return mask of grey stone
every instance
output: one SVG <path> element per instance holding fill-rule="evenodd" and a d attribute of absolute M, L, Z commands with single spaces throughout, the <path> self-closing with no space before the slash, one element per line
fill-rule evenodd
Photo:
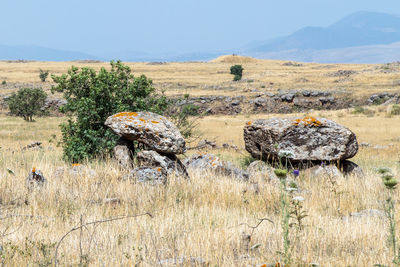
<path fill-rule="evenodd" d="M 151 149 L 162 153 L 175 154 L 183 154 L 186 150 L 185 145 L 185 141 L 178 128 L 171 122 L 163 116 L 149 112 L 122 112 L 113 115 L 107 118 L 105 125 L 109 127 L 118 135 L 124 139 L 129 140 L 136 140 L 144 144 Z"/>
<path fill-rule="evenodd" d="M 46 181 L 46 180 L 42 172 L 41 171 L 36 169 L 37 168 L 32 168 L 32 169 L 29 173 L 27 178 L 26 179 L 26 185 L 29 190 L 36 189 L 34 188 L 39 188 L 45 185 Z"/>
<path fill-rule="evenodd" d="M 167 181 L 167 176 L 166 174 L 162 172 L 161 168 L 141 167 L 139 167 L 134 169 L 127 175 L 123 178 L 131 180 L 132 179 L 133 179 L 138 182 L 144 183 L 148 183 L 152 185 L 158 185 L 165 184 Z"/>
<path fill-rule="evenodd" d="M 230 162 L 221 160 L 220 158 L 214 155 L 206 153 L 198 152 L 187 158 L 183 160 L 183 164 L 189 169 L 195 169 L 201 171 L 211 171 L 217 174 L 234 177 L 241 180 L 248 180 L 249 176 L 248 172 L 238 168 Z"/>
<path fill-rule="evenodd" d="M 341 171 L 344 175 L 353 175 L 359 177 L 364 177 L 364 173 L 362 169 L 357 164 L 353 162 L 348 160 L 345 160 L 340 162 L 339 167 Z"/>
<path fill-rule="evenodd" d="M 263 119 L 248 122 L 244 129 L 244 134 L 245 148 L 254 158 L 266 160 L 267 159 L 277 159 L 281 157 L 294 161 L 323 161 L 344 160 L 352 157 L 358 152 L 358 145 L 355 134 L 347 128 L 327 119 L 321 118 L 299 118 L 292 117 L 288 118 L 275 118 L 263 120 Z M 283 152 L 287 154 L 282 157 Z"/>
<path fill-rule="evenodd" d="M 161 172 L 165 176 L 171 175 L 173 174 L 180 177 L 189 178 L 186 168 L 178 158 L 174 155 L 161 155 L 155 151 L 140 151 L 136 156 L 136 158 L 140 167 L 149 167 L 157 170 L 157 172 Z"/>
<path fill-rule="evenodd" d="M 133 157 L 132 146 L 132 141 L 128 141 L 123 139 L 119 139 L 116 146 L 113 148 L 114 156 L 118 163 L 122 168 L 127 169 L 131 168 L 133 166 L 132 155 Z"/>

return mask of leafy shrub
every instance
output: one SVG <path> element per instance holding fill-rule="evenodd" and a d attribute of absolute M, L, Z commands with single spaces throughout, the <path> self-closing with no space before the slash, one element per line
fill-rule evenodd
<path fill-rule="evenodd" d="M 43 114 L 42 108 L 44 107 L 45 101 L 48 95 L 40 88 L 23 88 L 12 94 L 6 101 L 8 105 L 11 114 L 22 117 L 28 121 L 33 121 L 33 116 Z"/>
<path fill-rule="evenodd" d="M 232 66 L 231 66 L 230 70 L 230 74 L 234 75 L 234 79 L 232 80 L 237 81 L 242 79 L 243 67 L 240 65 L 234 65 Z"/>
<path fill-rule="evenodd" d="M 67 74 L 52 77 L 57 86 L 53 87 L 51 91 L 63 92 L 67 103 L 61 110 L 63 113 L 67 113 L 70 117 L 67 123 L 61 124 L 63 153 L 64 159 L 69 161 L 76 162 L 97 157 L 101 157 L 110 153 L 118 140 L 118 136 L 110 129 L 104 125 L 106 118 L 113 114 L 124 111 L 150 111 L 160 114 L 166 109 L 168 105 L 166 97 L 157 93 L 152 85 L 152 81 L 145 76 L 135 77 L 128 66 L 122 64 L 120 61 L 116 62 L 112 61 L 110 72 L 103 68 L 97 73 L 94 69 L 85 67 L 79 70 L 77 67 L 72 67 Z"/>
<path fill-rule="evenodd" d="M 39 77 L 42 82 L 45 82 L 49 74 L 49 71 L 45 70 L 47 71 L 45 71 L 41 69 L 40 70 Z"/>
<path fill-rule="evenodd" d="M 400 115 L 400 106 L 398 105 L 393 105 L 390 113 L 392 115 Z"/>
<path fill-rule="evenodd" d="M 7 83 L 4 79 L 1 84 L 4 85 L 8 84 Z"/>

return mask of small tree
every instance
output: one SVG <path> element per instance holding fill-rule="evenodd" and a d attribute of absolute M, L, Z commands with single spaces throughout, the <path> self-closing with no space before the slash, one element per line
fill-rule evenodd
<path fill-rule="evenodd" d="M 12 94 L 6 101 L 8 105 L 11 114 L 22 117 L 27 121 L 33 121 L 33 116 L 43 114 L 42 109 L 44 106 L 47 95 L 41 88 L 23 88 Z"/>
<path fill-rule="evenodd" d="M 111 68 L 110 72 L 103 68 L 98 72 L 90 68 L 83 68 L 79 70 L 77 67 L 72 67 L 67 74 L 52 77 L 57 86 L 52 88 L 52 91 L 63 92 L 67 103 L 61 110 L 61 111 L 70 115 L 68 122 L 61 125 L 63 153 L 66 160 L 76 162 L 95 157 L 109 154 L 116 143 L 119 137 L 103 124 L 110 115 L 124 111 L 150 111 L 161 114 L 167 107 L 167 100 L 165 96 L 156 93 L 151 80 L 147 78 L 143 75 L 139 77 L 134 77 L 129 67 L 119 62 L 111 62 Z"/>
<path fill-rule="evenodd" d="M 234 79 L 232 80 L 237 81 L 242 79 L 243 67 L 240 65 L 233 65 L 232 67 L 231 65 L 230 72 L 233 76 L 234 74 Z"/>
<path fill-rule="evenodd" d="M 45 82 L 49 74 L 49 71 L 48 70 L 44 71 L 45 70 L 40 69 L 39 77 L 42 82 Z"/>

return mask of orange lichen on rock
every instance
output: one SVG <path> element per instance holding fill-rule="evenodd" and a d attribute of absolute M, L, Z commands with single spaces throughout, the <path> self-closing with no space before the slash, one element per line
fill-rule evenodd
<path fill-rule="evenodd" d="M 147 121 L 145 119 L 141 118 L 139 118 L 139 120 L 146 123 Z"/>
<path fill-rule="evenodd" d="M 155 124 L 159 123 L 160 122 L 156 121 L 152 120 L 154 121 L 150 121 Z"/>
<path fill-rule="evenodd" d="M 116 118 L 117 117 L 124 117 L 129 116 L 127 117 L 131 116 L 135 116 L 134 117 L 138 116 L 138 113 L 134 112 L 120 112 L 112 116 Z"/>
<path fill-rule="evenodd" d="M 159 166 L 157 169 L 158 172 L 161 172 L 161 168 Z"/>
<path fill-rule="evenodd" d="M 79 163 L 75 163 L 71 165 L 73 166 L 71 167 L 77 167 L 81 165 Z"/>
<path fill-rule="evenodd" d="M 299 126 L 297 125 L 312 126 L 310 127 L 314 126 L 317 127 L 322 126 L 322 123 L 314 117 L 308 116 L 305 117 L 300 119 L 295 119 L 293 123 L 294 125 Z"/>
<path fill-rule="evenodd" d="M 36 172 L 36 168 L 34 166 L 32 169 L 32 173 L 35 173 Z"/>
<path fill-rule="evenodd" d="M 252 123 L 251 121 L 248 121 L 247 124 L 248 125 L 250 126 Z"/>

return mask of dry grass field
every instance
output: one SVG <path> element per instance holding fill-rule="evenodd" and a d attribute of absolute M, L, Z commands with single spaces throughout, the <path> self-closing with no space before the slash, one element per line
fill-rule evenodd
<path fill-rule="evenodd" d="M 54 266 L 56 256 L 59 266 L 259 266 L 263 263 L 280 262 L 283 246 L 279 198 L 280 190 L 276 183 L 267 179 L 267 174 L 252 175 L 248 183 L 208 173 L 190 172 L 191 180 L 171 176 L 166 186 L 153 186 L 121 179 L 125 173 L 112 159 L 89 162 L 75 168 L 86 170 L 76 174 L 68 172 L 72 167 L 61 160 L 62 150 L 55 145 L 60 136 L 58 125 L 64 118 L 55 117 L 39 118 L 32 123 L 1 114 L 0 121 L 0 260 L 3 266 Z M 352 213 L 368 209 L 382 210 L 387 191 L 375 169 L 382 166 L 391 168 L 396 176 L 400 176 L 400 117 L 388 115 L 387 107 L 375 107 L 373 116 L 354 114 L 349 110 L 312 112 L 308 115 L 326 117 L 346 126 L 356 133 L 359 142 L 368 142 L 370 147 L 361 147 L 354 161 L 364 169 L 365 177 L 361 178 L 353 176 L 333 180 L 326 177 L 313 178 L 302 173 L 296 180 L 301 190 L 293 195 L 305 198 L 303 205 L 308 216 L 304 220 L 304 229 L 295 236 L 293 229 L 290 235 L 293 266 L 310 266 L 313 262 L 321 266 L 372 266 L 377 263 L 391 266 L 393 255 L 387 244 L 388 232 L 385 216 L 348 216 Z M 335 90 L 343 87 L 357 94 L 394 90 L 393 83 L 399 72 L 383 73 L 379 65 L 332 65 L 304 64 L 298 67 L 282 65 L 283 61 L 250 60 L 241 64 L 245 67 L 244 79 L 253 79 L 254 82 L 233 83 L 229 74 L 230 58 L 222 58 L 211 63 L 170 63 L 159 65 L 144 63 L 129 63 L 136 74 L 144 74 L 153 79 L 157 88 L 166 90 L 166 94 L 215 94 L 242 95 L 245 88 L 254 88 L 264 85 L 270 90 L 281 88 L 298 88 Z M 301 115 L 261 114 L 244 116 L 211 116 L 200 118 L 199 130 L 203 139 L 215 140 L 220 147 L 224 142 L 237 145 L 239 150 L 216 149 L 209 152 L 240 165 L 249 154 L 244 150 L 243 129 L 246 122 L 258 118 Z M 14 63 L 0 62 L 0 79 L 12 83 L 38 83 L 38 68 L 47 69 L 56 74 L 64 72 L 73 64 L 78 66 L 109 67 L 107 63 L 44 62 Z M 25 186 L 26 176 L 33 167 L 42 171 L 48 181 L 45 188 L 29 192 Z M 349 81 L 338 83 L 325 74 L 343 69 L 356 71 Z M 34 141 L 42 142 L 43 149 L 22 149 Z M 63 167 L 68 171 L 57 174 L 58 167 Z M 301 78 L 307 78 L 307 83 L 295 82 Z M 262 218 L 269 218 L 255 227 Z M 398 189 L 394 198 L 400 199 Z M 399 213 L 396 221 L 400 223 Z"/>
<path fill-rule="evenodd" d="M 225 95 L 236 96 L 246 94 L 249 89 L 261 89 L 271 91 L 282 89 L 336 90 L 350 92 L 360 96 L 385 91 L 385 92 L 398 91 L 399 87 L 394 86 L 394 81 L 398 80 L 400 75 L 400 66 L 396 64 L 375 65 L 367 64 L 328 64 L 302 63 L 298 66 L 284 64 L 288 61 L 261 60 L 236 56 L 224 56 L 209 62 L 142 63 L 126 63 L 136 75 L 144 74 L 152 79 L 157 89 L 165 91 L 167 95 L 174 95 L 188 93 L 193 96 L 200 95 Z M 35 83 L 49 89 L 51 85 L 51 78 L 44 84 L 40 82 L 38 69 L 49 70 L 50 74 L 60 75 L 68 70 L 73 65 L 79 67 L 90 67 L 98 70 L 102 67 L 109 68 L 109 63 L 55 62 L 14 62 L 0 61 L 0 82 L 5 81 L 10 84 L 15 83 Z M 234 64 L 241 64 L 244 69 L 242 82 L 232 82 L 232 76 L 229 68 Z M 340 77 L 332 75 L 339 70 L 351 70 L 355 72 L 348 77 Z"/>

